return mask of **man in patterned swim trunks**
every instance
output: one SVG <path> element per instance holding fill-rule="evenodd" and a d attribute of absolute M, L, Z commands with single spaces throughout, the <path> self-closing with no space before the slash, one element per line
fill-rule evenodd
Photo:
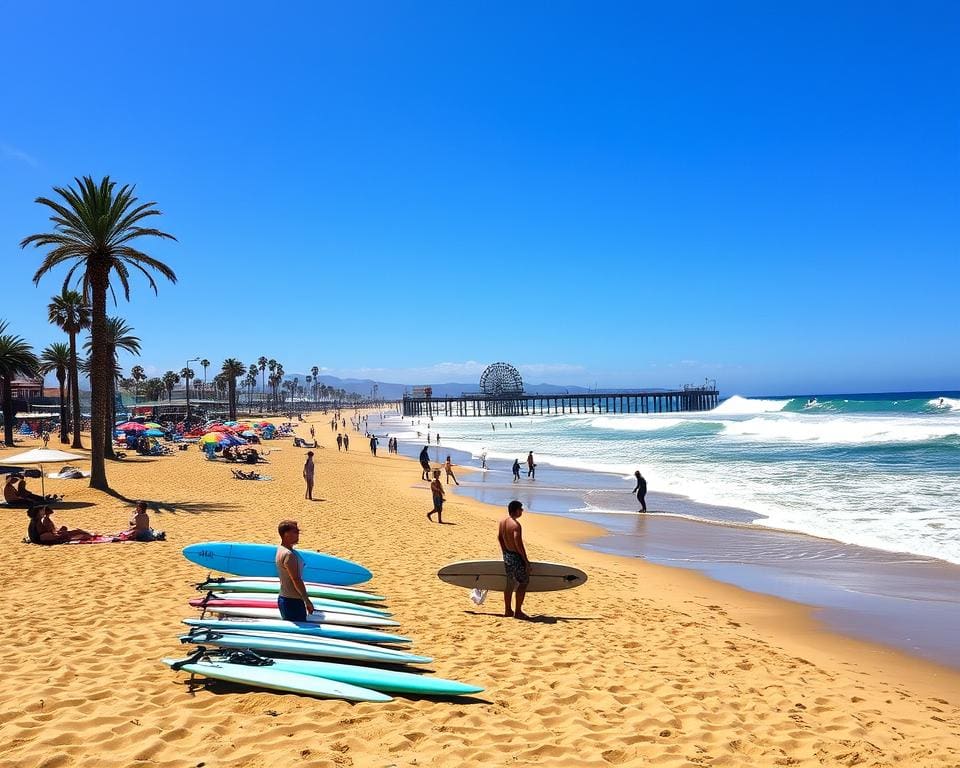
<path fill-rule="evenodd" d="M 499 523 L 498 540 L 502 551 L 507 579 L 507 585 L 504 591 L 505 616 L 521 619 L 529 619 L 527 615 L 521 612 L 531 569 L 522 538 L 522 528 L 518 520 L 524 511 L 521 501 L 513 500 L 508 504 L 508 516 Z M 512 596 L 516 589 L 515 607 L 511 606 Z"/>

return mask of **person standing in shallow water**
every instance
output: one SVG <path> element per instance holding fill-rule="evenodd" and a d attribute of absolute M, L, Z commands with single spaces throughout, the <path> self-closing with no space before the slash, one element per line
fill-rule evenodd
<path fill-rule="evenodd" d="M 520 478 L 520 466 L 519 459 L 515 459 L 515 461 L 512 467 L 513 477 L 513 482 L 519 482 Z"/>
<path fill-rule="evenodd" d="M 535 481 L 535 470 L 536 466 L 533 455 L 532 451 L 530 451 L 526 460 L 528 468 L 527 477 Z"/>
<path fill-rule="evenodd" d="M 647 510 L 645 501 L 645 497 L 647 490 L 647 483 L 639 470 L 635 471 L 636 485 L 632 492 L 636 494 L 638 501 L 641 506 L 641 510 L 638 512 L 646 513 Z"/>

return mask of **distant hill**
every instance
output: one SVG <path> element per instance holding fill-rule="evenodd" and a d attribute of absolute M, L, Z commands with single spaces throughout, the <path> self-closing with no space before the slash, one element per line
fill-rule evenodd
<path fill-rule="evenodd" d="M 400 400 L 404 393 L 412 390 L 413 385 L 377 381 L 372 379 L 342 379 L 334 376 L 319 375 L 320 383 L 364 396 L 371 396 L 375 384 L 377 388 L 377 394 L 379 398 L 387 400 Z M 464 383 L 448 382 L 449 383 L 432 384 L 433 395 L 437 397 L 459 396 L 464 392 L 479 392 L 479 382 Z M 569 394 L 586 393 L 589 389 L 577 386 L 567 386 L 542 383 L 525 385 L 524 391 L 528 393 L 553 394 Z M 298 373 L 286 374 L 286 380 L 297 376 L 302 383 L 306 374 Z"/>

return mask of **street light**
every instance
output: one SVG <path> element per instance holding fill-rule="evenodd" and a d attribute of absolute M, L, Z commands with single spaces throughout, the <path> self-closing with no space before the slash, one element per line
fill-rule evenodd
<path fill-rule="evenodd" d="M 185 431 L 189 432 L 190 428 L 190 378 L 188 377 L 186 381 L 186 408 Z M 198 362 L 201 358 L 199 357 L 186 360 L 186 369 L 189 370 L 191 362 Z"/>

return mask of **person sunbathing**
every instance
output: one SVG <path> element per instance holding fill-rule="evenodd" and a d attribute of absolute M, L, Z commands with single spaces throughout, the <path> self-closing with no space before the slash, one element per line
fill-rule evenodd
<path fill-rule="evenodd" d="M 25 480 L 20 475 L 12 474 L 7 476 L 6 482 L 3 489 L 4 501 L 10 506 L 15 507 L 28 508 L 37 504 L 41 504 L 46 500 L 41 497 L 29 492 L 26 488 Z"/>
<path fill-rule="evenodd" d="M 33 543 L 43 545 L 53 545 L 89 539 L 95 535 L 81 529 L 69 529 L 65 526 L 57 528 L 50 517 L 53 511 L 49 506 L 37 505 L 27 511 L 31 521 L 28 525 L 28 538 Z"/>

